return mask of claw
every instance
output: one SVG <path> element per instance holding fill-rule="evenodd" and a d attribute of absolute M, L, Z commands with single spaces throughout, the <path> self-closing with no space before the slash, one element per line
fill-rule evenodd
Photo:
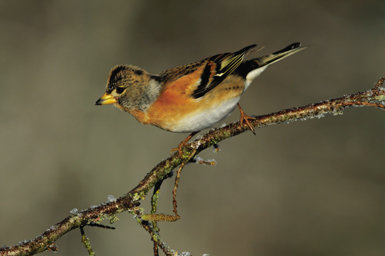
<path fill-rule="evenodd" d="M 249 116 L 244 112 L 239 103 L 237 105 L 239 109 L 240 113 L 240 125 L 243 126 L 244 126 L 245 123 L 254 135 L 256 135 L 254 127 L 253 127 L 249 121 L 250 120 L 254 120 L 257 118 L 250 116 Z"/>
<path fill-rule="evenodd" d="M 178 155 L 182 155 L 183 151 L 183 148 L 195 134 L 199 133 L 197 132 L 193 132 L 187 136 L 184 140 L 180 142 L 177 148 L 173 148 L 171 151 L 172 153 L 174 152 L 178 152 Z"/>

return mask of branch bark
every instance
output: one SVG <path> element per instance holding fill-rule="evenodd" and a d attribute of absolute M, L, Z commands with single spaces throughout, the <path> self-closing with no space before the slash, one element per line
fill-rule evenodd
<path fill-rule="evenodd" d="M 109 219 L 112 223 L 116 214 L 127 211 L 133 214 L 137 220 L 150 234 L 153 241 L 168 255 L 176 255 L 174 250 L 170 249 L 166 244 L 161 241 L 156 229 L 149 221 L 142 221 L 143 209 L 139 208 L 140 203 L 154 186 L 169 176 L 173 169 L 192 158 L 203 150 L 218 143 L 223 140 L 241 134 L 249 129 L 245 123 L 242 127 L 239 122 L 235 122 L 224 127 L 215 129 L 210 131 L 200 138 L 193 141 L 185 146 L 182 154 L 175 153 L 165 160 L 159 163 L 140 181 L 138 185 L 126 194 L 116 199 L 79 212 L 75 212 L 58 223 L 52 226 L 43 233 L 35 238 L 31 240 L 21 242 L 13 246 L 0 248 L 0 256 L 23 255 L 31 255 L 48 250 L 55 250 L 55 243 L 60 237 L 73 230 L 78 228 L 82 230 L 84 226 L 102 222 L 104 220 Z M 381 78 L 372 89 L 341 97 L 299 107 L 287 109 L 273 113 L 256 117 L 251 123 L 254 127 L 260 128 L 272 125 L 316 118 L 321 118 L 328 114 L 339 115 L 345 108 L 367 106 L 385 109 L 385 89 L 383 85 L 385 78 Z"/>

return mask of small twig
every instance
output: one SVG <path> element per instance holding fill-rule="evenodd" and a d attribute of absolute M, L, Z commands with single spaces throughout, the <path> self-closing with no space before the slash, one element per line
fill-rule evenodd
<path fill-rule="evenodd" d="M 172 191 L 173 199 L 173 210 L 174 214 L 177 219 L 180 219 L 180 217 L 177 211 L 177 204 L 176 195 L 179 184 L 181 172 L 184 166 L 185 166 L 185 162 L 183 162 L 178 169 L 176 174 L 174 186 Z"/>
<path fill-rule="evenodd" d="M 180 219 L 180 217 L 177 211 L 177 204 L 176 195 L 179 184 L 181 172 L 186 164 L 187 163 L 192 159 L 193 159 L 196 154 L 196 150 L 193 150 L 190 154 L 190 155 L 185 161 L 181 163 L 176 174 L 174 185 L 172 192 L 173 198 L 173 211 L 176 218 L 177 216 L 177 219 Z"/>
<path fill-rule="evenodd" d="M 116 228 L 114 227 L 101 224 L 92 222 L 88 224 L 87 225 L 87 226 L 96 227 L 107 229 L 110 229 L 115 230 Z"/>
<path fill-rule="evenodd" d="M 81 241 L 86 248 L 90 256 L 94 256 L 95 254 L 95 253 L 92 248 L 90 239 L 87 237 L 84 230 L 85 226 L 97 227 L 107 229 L 115 229 L 115 227 L 105 225 L 93 222 L 89 222 L 91 223 L 85 224 L 79 227 L 81 235 Z"/>
<path fill-rule="evenodd" d="M 189 161 L 191 162 L 203 165 L 207 165 L 212 166 L 216 165 L 216 161 L 214 159 L 206 160 L 198 156 L 196 156 L 191 160 Z"/>
<path fill-rule="evenodd" d="M 152 222 L 146 221 L 145 221 L 141 218 L 142 217 L 138 215 L 135 217 L 138 223 L 150 234 L 152 241 L 158 245 L 167 256 L 174 256 L 176 252 L 176 251 L 170 248 L 166 243 L 162 241 L 159 235 L 152 225 Z"/>
<path fill-rule="evenodd" d="M 90 256 L 94 256 L 95 254 L 95 252 L 93 250 L 91 245 L 90 240 L 86 235 L 84 230 L 84 226 L 81 226 L 80 229 L 81 237 L 81 241 L 86 248 L 88 252 L 88 253 Z"/>
<path fill-rule="evenodd" d="M 155 222 L 172 222 L 176 221 L 180 219 L 180 216 L 177 211 L 177 204 L 176 195 L 180 179 L 181 172 L 185 165 L 193 159 L 195 155 L 196 150 L 193 149 L 193 151 L 188 158 L 183 161 L 180 165 L 177 171 L 175 179 L 174 186 L 172 191 L 173 201 L 173 211 L 174 215 L 162 214 L 154 214 L 156 213 L 149 214 L 145 214 L 142 216 L 142 220 L 150 221 Z M 152 205 L 153 207 L 153 202 Z"/>
<path fill-rule="evenodd" d="M 160 188 L 164 180 L 160 180 L 162 181 L 157 182 L 154 187 L 153 194 L 151 198 L 151 214 L 156 214 L 157 210 L 157 205 L 159 194 Z M 158 247 L 158 243 L 155 241 L 153 241 L 153 246 L 154 256 L 158 256 L 159 254 Z M 153 221 L 152 224 L 154 228 L 155 232 L 159 233 L 160 230 L 158 226 L 156 221 Z"/>

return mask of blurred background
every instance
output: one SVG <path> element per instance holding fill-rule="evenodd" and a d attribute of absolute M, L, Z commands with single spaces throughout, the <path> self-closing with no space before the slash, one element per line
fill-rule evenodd
<path fill-rule="evenodd" d="M 84 209 L 107 200 L 108 195 L 120 196 L 135 186 L 153 166 L 169 155 L 170 149 L 176 146 L 186 135 L 166 132 L 155 127 L 141 125 L 131 116 L 110 106 L 98 107 L 93 104 L 103 94 L 109 69 L 116 64 L 133 64 L 155 73 L 170 67 L 191 62 L 217 53 L 237 50 L 249 44 L 257 43 L 265 48 L 258 55 L 270 53 L 296 41 L 304 42 L 308 49 L 272 66 L 250 86 L 241 103 L 247 114 L 266 114 L 286 108 L 320 101 L 371 88 L 378 78 L 385 75 L 385 4 L 384 0 L 318 1 L 253 0 L 223 1 L 48 1 L 10 1 L 0 0 L 0 190 L 0 245 L 12 245 L 21 240 L 33 238 L 68 215 L 72 208 Z M 178 205 L 182 219 L 175 223 L 160 224 L 162 237 L 172 248 L 198 255 L 205 253 L 212 255 L 385 255 L 385 213 L 385 112 L 374 108 L 347 109 L 341 116 L 258 129 L 255 137 L 249 132 L 220 143 L 221 151 L 214 154 L 210 148 L 202 153 L 201 157 L 217 159 L 216 167 L 189 165 L 183 170 L 178 197 Z M 92 228 L 85 228 L 98 255 L 152 255 L 152 245 L 149 236 L 127 213 L 120 215 L 115 231 Z M 57 243 L 60 255 L 87 255 L 77 230 L 62 237 Z M 161 212 L 171 213 L 171 189 L 173 181 L 169 180 L 162 186 Z M 224 123 L 239 120 L 237 110 Z M 148 201 L 142 205 L 149 209 Z"/>

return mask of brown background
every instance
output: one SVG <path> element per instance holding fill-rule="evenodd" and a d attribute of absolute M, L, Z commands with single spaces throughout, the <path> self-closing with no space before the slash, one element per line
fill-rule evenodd
<path fill-rule="evenodd" d="M 121 195 L 131 188 L 186 135 L 166 132 L 154 127 L 140 125 L 131 116 L 112 107 L 95 107 L 94 102 L 102 94 L 109 69 L 115 64 L 126 63 L 138 65 L 152 72 L 197 60 L 220 52 L 237 50 L 245 45 L 256 43 L 265 47 L 259 54 L 269 53 L 296 41 L 302 41 L 309 49 L 271 67 L 254 82 L 242 99 L 243 108 L 250 114 L 265 114 L 285 108 L 314 102 L 369 88 L 381 76 L 385 76 L 385 1 L 348 1 L 176 1 L 4 1 L 0 2 L 0 203 L 0 246 L 32 238 L 69 214 L 72 208 L 84 209 L 107 200 L 107 194 Z M 221 153 L 213 154 L 209 149 L 200 156 L 217 159 L 216 167 L 189 165 L 184 171 L 178 196 L 182 219 L 178 223 L 160 224 L 163 237 L 174 249 L 216 255 L 385 255 L 385 144 L 385 112 L 371 107 L 344 111 L 344 115 L 260 129 L 255 137 L 249 132 L 221 143 Z M 148 234 L 138 226 L 129 214 L 121 214 L 115 231 L 90 228 L 86 230 L 98 255 L 151 255 L 152 249 Z M 57 244 L 61 255 L 86 255 L 77 230 L 63 237 Z M 162 212 L 171 212 L 171 180 L 162 189 Z M 238 120 L 238 113 L 234 112 L 226 122 Z"/>

